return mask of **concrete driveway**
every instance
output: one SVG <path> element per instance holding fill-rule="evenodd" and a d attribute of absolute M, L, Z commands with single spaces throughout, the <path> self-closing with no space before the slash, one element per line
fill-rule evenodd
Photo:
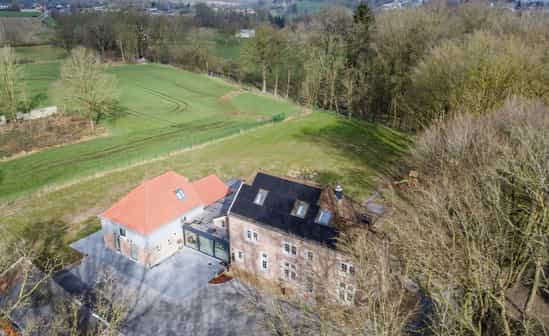
<path fill-rule="evenodd" d="M 86 255 L 79 265 L 61 272 L 55 276 L 55 280 L 68 291 L 75 295 L 86 296 L 99 280 L 107 276 L 115 279 L 117 293 L 120 293 L 120 299 L 127 303 L 130 308 L 124 331 L 126 335 L 268 335 L 260 326 L 262 313 L 248 308 L 247 289 L 236 280 L 218 285 L 209 285 L 208 281 L 223 269 L 217 260 L 189 248 L 185 248 L 152 269 L 148 269 L 107 248 L 104 243 L 101 232 L 97 232 L 75 243 L 71 246 Z"/>

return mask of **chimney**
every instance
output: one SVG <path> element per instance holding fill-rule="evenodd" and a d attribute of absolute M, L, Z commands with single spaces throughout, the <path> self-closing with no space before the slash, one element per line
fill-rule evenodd
<path fill-rule="evenodd" d="M 338 202 L 342 200 L 343 196 L 343 190 L 342 186 L 338 184 L 335 188 L 335 195 L 336 199 Z"/>

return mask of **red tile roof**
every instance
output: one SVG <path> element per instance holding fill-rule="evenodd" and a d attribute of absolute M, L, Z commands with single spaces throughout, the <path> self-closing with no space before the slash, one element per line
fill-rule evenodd
<path fill-rule="evenodd" d="M 204 203 L 208 205 L 214 203 L 218 200 L 224 197 L 228 194 L 229 190 L 228 186 L 215 175 L 210 175 L 194 182 L 193 183 L 194 188 L 197 193 L 199 197 Z"/>
<path fill-rule="evenodd" d="M 141 234 L 147 235 L 163 225 L 168 223 L 187 212 L 201 205 L 207 206 L 226 196 L 229 190 L 227 186 L 214 174 L 192 183 L 187 178 L 172 171 L 168 172 L 142 183 L 104 212 L 102 216 Z M 178 199 L 176 195 L 176 189 L 181 189 L 185 195 L 183 200 Z"/>

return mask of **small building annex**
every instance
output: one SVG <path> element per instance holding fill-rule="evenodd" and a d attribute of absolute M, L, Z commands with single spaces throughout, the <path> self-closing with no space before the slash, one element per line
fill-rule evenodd
<path fill-rule="evenodd" d="M 99 216 L 106 245 L 110 248 L 145 266 L 152 267 L 176 252 L 184 245 L 184 226 L 203 216 L 206 208 L 224 199 L 230 192 L 230 188 L 215 175 L 210 175 L 191 183 L 187 178 L 172 171 L 168 172 L 142 183 L 100 215 Z M 216 245 L 220 255 L 222 260 L 228 253 L 228 243 Z M 214 241 L 211 241 L 212 248 L 211 253 L 214 258 Z"/>

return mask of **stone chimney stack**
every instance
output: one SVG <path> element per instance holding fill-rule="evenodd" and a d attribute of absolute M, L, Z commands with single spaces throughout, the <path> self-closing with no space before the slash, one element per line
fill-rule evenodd
<path fill-rule="evenodd" d="M 337 201 L 340 202 L 343 198 L 343 188 L 342 186 L 338 184 L 335 188 L 335 196 Z"/>

